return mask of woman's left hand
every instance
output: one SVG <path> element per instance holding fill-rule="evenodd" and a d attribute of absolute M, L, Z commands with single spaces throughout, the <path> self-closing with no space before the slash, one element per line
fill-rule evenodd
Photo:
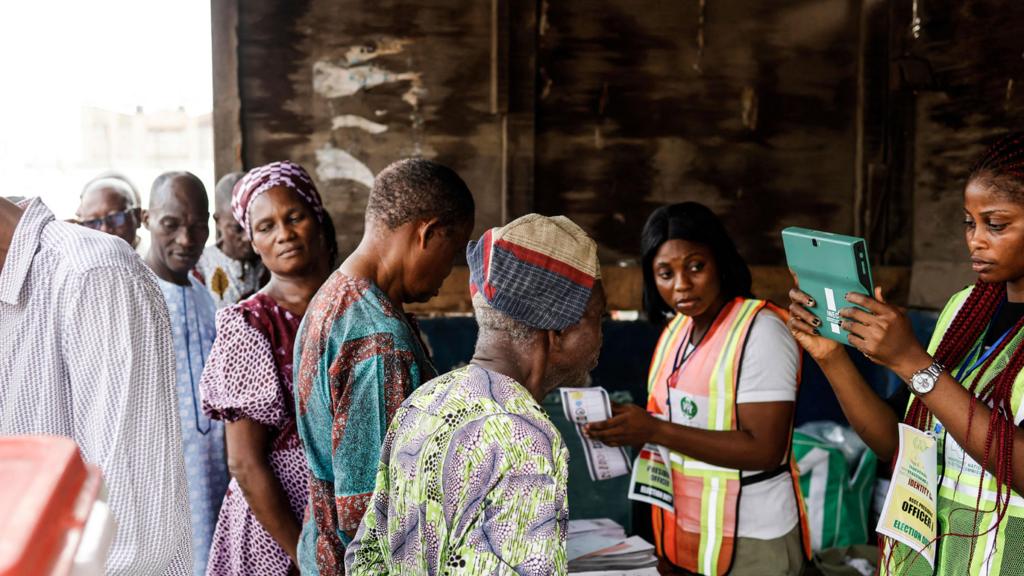
<path fill-rule="evenodd" d="M 613 417 L 607 420 L 587 424 L 584 429 L 588 436 L 611 446 L 641 446 L 645 443 L 650 442 L 655 435 L 660 421 L 649 414 L 646 410 L 635 404 L 623 404 L 611 403 Z"/>
<path fill-rule="evenodd" d="M 881 288 L 875 287 L 875 298 L 853 293 L 847 295 L 848 302 L 865 308 L 868 312 L 852 307 L 841 309 L 840 314 L 844 319 L 841 324 L 842 328 L 850 332 L 849 342 L 871 360 L 892 370 L 906 381 L 915 372 L 929 365 L 933 361 L 914 335 L 909 319 L 902 310 L 885 302 Z"/>

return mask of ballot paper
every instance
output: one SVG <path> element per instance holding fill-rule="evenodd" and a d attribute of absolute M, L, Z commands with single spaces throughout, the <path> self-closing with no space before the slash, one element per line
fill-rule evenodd
<path fill-rule="evenodd" d="M 639 568 L 632 570 L 602 570 L 582 572 L 572 572 L 572 574 L 576 574 L 579 576 L 657 576 L 661 573 L 657 572 L 657 568 L 653 566 L 649 568 Z"/>
<path fill-rule="evenodd" d="M 594 571 L 624 571 L 656 567 L 658 562 L 654 552 L 654 546 L 637 536 L 633 536 L 613 545 L 586 555 L 569 562 L 568 569 L 569 573 L 584 573 Z"/>
<path fill-rule="evenodd" d="M 653 545 L 636 536 L 627 538 L 621 525 L 607 518 L 570 521 L 567 540 L 568 571 L 573 574 L 640 576 L 650 574 L 657 574 L 655 567 L 657 563 Z"/>
<path fill-rule="evenodd" d="M 561 388 L 561 398 L 566 418 L 576 426 L 577 434 L 582 443 L 590 476 L 593 481 L 615 478 L 630 472 L 630 461 L 624 448 L 608 446 L 597 440 L 586 436 L 583 431 L 584 425 L 609 419 L 611 415 L 611 408 L 607 391 L 601 387 L 590 387 L 588 388 Z"/>
<path fill-rule="evenodd" d="M 626 538 L 625 532 L 622 526 L 609 519 L 594 519 L 570 520 L 567 541 L 567 559 L 570 563 L 578 558 L 623 542 Z"/>

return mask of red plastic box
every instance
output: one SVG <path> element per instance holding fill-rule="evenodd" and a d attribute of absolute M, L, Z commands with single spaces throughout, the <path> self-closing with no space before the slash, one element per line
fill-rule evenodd
<path fill-rule="evenodd" d="M 66 576 L 72 572 L 79 543 L 102 484 L 101 475 L 97 467 L 83 463 L 76 443 L 66 437 L 21 436 L 17 437 L 0 437 L 0 576 Z"/>

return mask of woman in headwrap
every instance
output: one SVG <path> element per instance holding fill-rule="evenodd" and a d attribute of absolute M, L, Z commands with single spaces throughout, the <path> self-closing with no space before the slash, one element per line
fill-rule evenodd
<path fill-rule="evenodd" d="M 338 253 L 333 225 L 309 174 L 299 165 L 283 160 L 251 170 L 233 189 L 232 210 L 272 277 L 268 284 L 252 297 L 217 312 L 217 336 L 201 380 L 203 410 L 209 417 L 225 421 L 231 480 L 219 516 L 207 569 L 207 575 L 274 575 L 297 574 L 296 551 L 307 494 L 306 462 L 297 432 L 292 391 L 292 358 L 294 338 L 310 300 L 332 271 Z"/>

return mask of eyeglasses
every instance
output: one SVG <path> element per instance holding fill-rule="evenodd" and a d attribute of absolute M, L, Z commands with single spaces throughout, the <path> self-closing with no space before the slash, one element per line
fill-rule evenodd
<path fill-rule="evenodd" d="M 117 228 L 125 225 L 134 209 L 128 209 L 123 211 L 112 213 L 100 218 L 81 221 L 80 224 L 92 229 L 99 230 L 105 225 L 109 228 Z"/>

